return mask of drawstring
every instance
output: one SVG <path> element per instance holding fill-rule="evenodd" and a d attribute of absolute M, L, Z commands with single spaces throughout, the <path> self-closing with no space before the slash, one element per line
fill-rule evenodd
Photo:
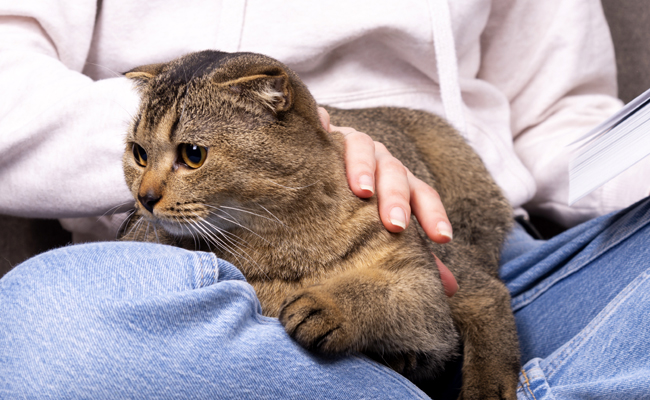
<path fill-rule="evenodd" d="M 432 0 L 430 3 L 431 7 L 434 45 L 441 96 L 445 114 L 445 118 L 467 139 L 466 124 L 463 109 L 463 105 L 459 83 L 458 66 L 452 27 L 451 22 L 451 17 L 447 0 Z"/>

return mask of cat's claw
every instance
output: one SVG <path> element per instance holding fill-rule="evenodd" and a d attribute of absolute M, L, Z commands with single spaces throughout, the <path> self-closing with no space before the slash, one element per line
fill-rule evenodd
<path fill-rule="evenodd" d="M 311 350 L 326 354 L 332 354 L 343 353 L 351 350 L 352 342 L 345 328 L 346 322 L 334 299 L 326 293 L 318 290 L 304 289 L 287 298 L 282 306 L 279 316 L 279 320 L 285 327 L 286 332 L 304 347 Z"/>

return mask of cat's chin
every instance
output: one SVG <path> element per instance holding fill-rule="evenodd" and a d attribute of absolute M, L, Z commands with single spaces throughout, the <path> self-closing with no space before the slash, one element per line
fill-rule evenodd
<path fill-rule="evenodd" d="M 184 223 L 175 221 L 163 220 L 158 220 L 154 223 L 163 229 L 170 235 L 177 238 L 192 238 L 210 236 L 224 230 L 226 224 L 220 223 L 221 221 L 202 220 L 202 222 L 194 223 Z"/>
<path fill-rule="evenodd" d="M 180 224 L 176 222 L 166 221 L 158 221 L 157 224 L 163 228 L 166 232 L 175 237 L 181 238 L 186 237 L 192 237 L 195 233 L 188 225 L 184 224 Z"/>

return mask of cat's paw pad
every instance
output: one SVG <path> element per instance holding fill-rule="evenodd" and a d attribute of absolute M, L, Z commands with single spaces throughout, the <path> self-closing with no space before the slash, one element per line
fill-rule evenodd
<path fill-rule="evenodd" d="M 333 354 L 346 352 L 352 350 L 347 321 L 333 297 L 312 287 L 297 292 L 286 299 L 281 308 L 279 319 L 284 326 L 288 334 L 306 348 L 320 353 Z"/>

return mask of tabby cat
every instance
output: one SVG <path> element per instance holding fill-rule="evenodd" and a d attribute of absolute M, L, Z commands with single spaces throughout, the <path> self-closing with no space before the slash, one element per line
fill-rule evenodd
<path fill-rule="evenodd" d="M 443 246 L 430 241 L 413 218 L 408 229 L 400 233 L 389 233 L 380 222 L 376 198 L 360 199 L 348 187 L 344 163 L 344 141 L 341 133 L 329 133 L 321 126 L 315 100 L 294 72 L 274 59 L 258 54 L 202 51 L 165 63 L 137 67 L 125 75 L 138 83 L 142 96 L 140 109 L 128 133 L 123 163 L 127 184 L 136 200 L 136 214 L 124 231 L 124 239 L 167 243 L 191 249 L 208 249 L 239 267 L 258 295 L 264 314 L 279 318 L 289 335 L 309 350 L 331 355 L 362 352 L 394 369 L 424 388 L 462 351 L 462 399 L 514 399 L 519 367 L 518 344 L 508 291 L 497 277 L 499 249 L 510 227 L 511 209 L 478 157 L 443 119 L 425 112 L 394 108 L 343 110 L 328 108 L 333 124 L 354 127 L 381 142 L 418 177 L 438 191 L 454 229 L 455 240 Z M 455 275 L 461 289 L 452 298 L 445 297 L 433 251 Z"/>

